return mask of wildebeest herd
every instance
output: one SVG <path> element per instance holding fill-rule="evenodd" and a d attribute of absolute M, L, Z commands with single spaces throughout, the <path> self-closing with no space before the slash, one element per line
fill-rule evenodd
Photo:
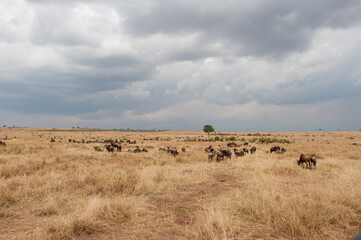
<path fill-rule="evenodd" d="M 85 141 L 83 138 L 80 142 L 73 139 L 68 139 L 68 143 L 83 143 L 87 144 L 92 143 L 105 143 L 104 149 L 98 146 L 94 146 L 94 150 L 99 152 L 106 151 L 113 153 L 114 151 L 121 152 L 122 150 L 122 143 L 132 144 L 136 144 L 136 140 L 131 140 L 127 139 L 119 140 L 106 139 L 90 141 Z M 232 151 L 229 149 L 222 149 L 219 145 L 219 150 L 215 152 L 215 148 L 213 146 L 205 147 L 205 151 L 208 155 L 208 160 L 212 162 L 215 156 L 217 162 L 232 158 Z M 240 145 L 234 142 L 227 143 L 227 148 L 233 148 L 233 151 L 236 157 L 242 157 L 248 154 L 254 154 L 257 149 L 254 145 L 249 149 L 243 146 L 248 146 L 249 148 L 249 143 L 246 142 Z M 312 169 L 317 167 L 316 163 L 317 161 L 315 153 L 310 155 L 301 154 L 297 162 L 298 165 L 303 167 Z M 160 147 L 159 150 L 170 154 L 175 157 L 180 154 L 176 147 Z M 274 146 L 266 153 L 272 153 L 283 154 L 287 151 L 285 148 L 278 146 Z M 148 152 L 148 149 L 137 147 L 134 149 L 128 149 L 128 152 L 135 153 Z M 6 147 L 6 143 L 4 141 L 0 141 L 0 147 Z M 51 144 L 55 142 L 56 137 L 52 137 L 50 140 Z M 181 147 L 181 152 L 186 152 L 185 147 Z M 237 149 L 238 146 L 241 149 Z"/>

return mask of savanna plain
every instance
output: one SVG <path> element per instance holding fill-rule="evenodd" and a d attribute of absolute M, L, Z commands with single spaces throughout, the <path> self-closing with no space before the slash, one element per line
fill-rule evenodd
<path fill-rule="evenodd" d="M 361 229 L 361 132 L 309 132 L 255 133 L 241 132 L 213 133 L 209 136 L 203 132 L 186 131 L 137 132 L 74 130 L 64 129 L 1 128 L 0 138 L 7 146 L 0 145 L 0 239 L 346 239 L 352 239 Z M 256 147 L 256 152 L 239 157 L 232 153 L 232 158 L 221 161 L 209 160 L 205 148 L 211 145 L 217 150 L 222 149 L 247 148 Z M 317 155 L 317 167 L 311 169 L 297 164 L 301 153 Z M 104 148 L 108 139 L 121 141 L 122 151 L 107 152 Z M 279 146 L 287 150 L 283 153 L 269 153 L 270 147 Z M 179 154 L 175 156 L 158 148 L 178 148 Z M 137 146 L 149 152 L 131 153 Z M 227 148 L 229 142 L 236 142 L 240 147 Z M 96 145 L 103 151 L 95 151 Z M 125 140 L 136 141 L 134 145 Z"/>

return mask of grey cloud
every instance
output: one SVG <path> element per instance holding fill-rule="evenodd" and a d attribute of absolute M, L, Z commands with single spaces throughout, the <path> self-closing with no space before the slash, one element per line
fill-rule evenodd
<path fill-rule="evenodd" d="M 357 1 L 320 0 L 309 2 L 278 0 L 234 1 L 167 1 L 163 0 L 101 1 L 55 1 L 29 0 L 24 2 L 34 15 L 27 14 L 28 25 L 18 19 L 10 24 L 0 24 L 6 28 L 0 35 L 0 62 L 4 63 L 0 68 L 0 112 L 14 112 L 24 117 L 32 115 L 51 116 L 53 120 L 57 116 L 70 124 L 72 116 L 78 118 L 80 123 L 97 127 L 113 127 L 124 124 L 118 127 L 198 129 L 207 121 L 227 130 L 276 130 L 326 128 L 318 125 L 327 119 L 323 114 L 335 120 L 326 124 L 342 129 L 342 123 L 355 127 L 361 115 L 357 113 L 353 122 L 347 118 L 336 118 L 340 114 L 350 117 L 360 102 L 361 79 L 359 50 L 356 32 L 360 29 L 361 2 Z M 245 105 L 251 102 L 269 109 L 257 118 L 239 120 L 221 116 L 233 111 L 232 106 Z M 291 109 L 307 110 L 323 103 L 331 104 L 326 108 L 319 107 L 323 113 L 315 113 L 318 117 L 306 123 L 292 118 L 301 115 Z M 183 117 L 181 107 L 192 101 L 205 102 L 201 107 L 223 109 L 221 114 L 206 111 L 203 115 L 195 110 L 193 115 L 186 111 Z M 129 113 L 138 116 L 146 116 L 167 111 L 177 114 L 176 118 L 158 117 L 152 122 L 140 117 L 133 121 L 126 118 Z M 272 108 L 287 109 L 278 115 L 272 115 Z M 252 115 L 255 110 L 251 108 L 242 115 Z M 321 38 L 318 32 L 329 30 Z M 327 51 L 335 51 L 330 56 Z"/>
<path fill-rule="evenodd" d="M 191 32 L 198 32 L 202 34 L 202 42 L 219 42 L 227 49 L 231 44 L 233 51 L 237 49 L 238 55 L 279 56 L 306 49 L 315 30 L 322 27 L 341 28 L 353 26 L 361 21 L 361 3 L 355 0 L 345 1 L 331 1 L 321 0 L 309 2 L 297 2 L 282 0 L 275 1 L 236 1 L 216 2 L 212 3 L 208 1 L 195 2 L 191 1 L 152 1 L 151 8 L 146 11 L 137 9 L 128 14 L 125 24 L 128 31 L 137 36 L 141 36 L 158 33 L 179 35 Z"/>

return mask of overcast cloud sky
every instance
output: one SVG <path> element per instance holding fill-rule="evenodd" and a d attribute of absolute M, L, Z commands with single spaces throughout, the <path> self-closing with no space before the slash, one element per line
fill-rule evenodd
<path fill-rule="evenodd" d="M 87 0 L 1 0 L 0 5 L 0 124 L 35 127 L 70 127 L 75 126 L 101 128 L 179 129 L 200 130 L 204 124 L 212 124 L 218 131 L 307 131 L 321 128 L 327 130 L 359 130 L 361 126 L 361 0 L 325 0 L 303 1 L 275 0 L 226 0 L 222 1 L 158 0 L 107 0 L 103 1 Z"/>

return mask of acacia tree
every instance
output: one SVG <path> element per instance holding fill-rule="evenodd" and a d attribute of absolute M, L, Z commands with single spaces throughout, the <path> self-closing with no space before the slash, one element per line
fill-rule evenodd
<path fill-rule="evenodd" d="M 210 133 L 210 132 L 214 132 L 214 129 L 212 125 L 204 125 L 203 130 L 205 133 L 208 133 L 208 138 Z"/>

